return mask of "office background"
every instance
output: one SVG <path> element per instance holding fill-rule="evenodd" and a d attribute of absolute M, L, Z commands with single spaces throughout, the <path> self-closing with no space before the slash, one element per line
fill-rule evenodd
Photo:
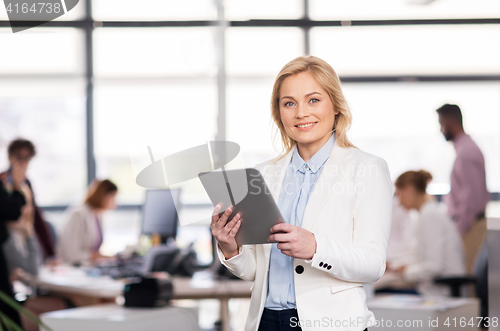
<path fill-rule="evenodd" d="M 112 254 L 137 241 L 140 230 L 140 208 L 145 191 L 134 183 L 138 165 L 134 161 L 135 155 L 148 152 L 144 147 L 151 144 L 157 158 L 212 140 L 230 140 L 240 144 L 243 163 L 249 167 L 279 153 L 279 142 L 271 143 L 275 129 L 271 124 L 269 102 L 274 78 L 283 65 L 297 56 L 311 54 L 325 59 L 338 72 L 353 113 L 353 126 L 350 136 L 355 145 L 388 161 L 393 179 L 406 170 L 423 168 L 433 173 L 434 179 L 429 189 L 432 194 L 446 194 L 449 189 L 449 175 L 454 157 L 453 145 L 445 141 L 440 131 L 435 109 L 446 102 L 459 104 L 463 111 L 465 131 L 473 137 L 485 155 L 488 190 L 500 192 L 500 32 L 500 3 L 495 0 L 391 0 L 379 1 L 277 0 L 269 1 L 207 0 L 167 1 L 81 0 L 72 12 L 42 26 L 12 35 L 4 8 L 0 9 L 0 153 L 0 169 L 7 168 L 7 143 L 18 136 L 33 140 L 38 151 L 29 168 L 38 204 L 44 207 L 48 220 L 60 230 L 63 221 L 61 215 L 66 206 L 80 201 L 89 182 L 95 178 L 109 178 L 119 185 L 119 209 L 109 214 L 106 219 L 104 252 Z M 185 187 L 183 201 L 189 211 L 197 215 L 212 211 L 198 193 Z M 179 240 L 186 243 L 196 238 L 208 249 L 209 227 L 180 228 Z M 200 258 L 209 260 L 212 252 L 208 252 Z"/>

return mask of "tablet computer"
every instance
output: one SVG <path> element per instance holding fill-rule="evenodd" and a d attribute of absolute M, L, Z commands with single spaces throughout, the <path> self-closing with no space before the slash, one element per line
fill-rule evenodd
<path fill-rule="evenodd" d="M 235 239 L 239 245 L 256 244 L 261 244 L 270 243 L 266 240 L 270 234 L 270 229 L 276 224 L 285 222 L 276 203 L 262 175 L 258 169 L 252 168 L 236 169 L 206 172 L 199 173 L 198 176 L 202 183 L 214 207 L 219 203 L 221 204 L 221 215 L 229 206 L 234 206 L 233 210 L 227 221 L 230 221 L 236 213 L 240 213 L 241 219 L 241 224 Z"/>

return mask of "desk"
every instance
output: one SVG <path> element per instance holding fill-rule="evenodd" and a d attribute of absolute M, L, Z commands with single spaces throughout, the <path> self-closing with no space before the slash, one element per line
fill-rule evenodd
<path fill-rule="evenodd" d="M 115 302 L 115 298 L 122 295 L 125 281 L 115 280 L 107 276 L 97 277 L 93 277 L 89 276 L 81 269 L 70 266 L 60 265 L 52 268 L 42 267 L 39 271 L 38 276 L 30 279 L 29 282 L 31 286 L 35 286 L 49 291 L 54 294 L 68 298 L 77 306 L 88 306 L 108 302 Z"/>
<path fill-rule="evenodd" d="M 174 290 L 172 299 L 218 299 L 220 302 L 221 327 L 222 331 L 230 331 L 230 320 L 228 303 L 230 298 L 250 298 L 251 294 L 251 287 L 253 283 L 240 280 L 211 280 L 201 277 L 198 280 L 196 276 L 192 279 L 186 278 L 180 278 L 174 277 L 172 281 Z"/>
<path fill-rule="evenodd" d="M 414 283 L 404 280 L 401 275 L 391 271 L 386 271 L 379 280 L 372 284 L 375 291 L 376 290 L 388 287 L 395 289 L 410 289 L 415 287 Z"/>
<path fill-rule="evenodd" d="M 114 280 L 107 276 L 92 277 L 87 275 L 83 270 L 77 268 L 66 266 L 59 266 L 52 269 L 43 268 L 40 272 L 38 277 L 32 280 L 33 284 L 47 289 L 58 294 L 69 296 L 73 299 L 77 296 L 84 298 L 78 300 L 81 305 L 91 305 L 101 303 L 102 299 L 113 300 L 117 297 L 122 295 L 125 282 L 120 280 Z M 252 283 L 240 280 L 212 280 L 208 278 L 206 273 L 198 273 L 192 278 L 172 277 L 173 291 L 172 299 L 217 299 L 220 301 L 221 323 L 222 331 L 230 331 L 228 301 L 232 298 L 249 298 L 251 295 L 251 289 Z"/>
<path fill-rule="evenodd" d="M 129 308 L 113 304 L 106 304 L 56 311 L 42 314 L 40 317 L 43 323 L 55 331 L 86 331 L 90 330 L 95 331 L 102 331 L 115 330 L 126 331 L 149 330 L 159 330 L 163 326 L 168 325 L 168 330 L 189 331 L 199 331 L 197 316 L 197 309 L 194 311 L 191 309 L 169 306 L 153 308 Z"/>
<path fill-rule="evenodd" d="M 478 330 L 479 320 L 479 301 L 477 298 L 437 298 L 432 300 L 423 298 L 415 295 L 377 295 L 371 300 L 367 302 L 368 309 L 373 312 L 379 325 L 367 327 L 371 331 L 394 330 L 399 329 L 407 331 L 446 330 L 458 330 L 462 331 L 471 330 Z M 467 324 L 473 319 L 473 325 Z M 460 325 L 461 321 L 465 321 L 465 325 Z M 449 325 L 444 324 L 448 318 Z M 401 326 L 396 323 L 403 323 Z"/>
<path fill-rule="evenodd" d="M 37 286 L 46 288 L 52 292 L 64 294 L 69 294 L 102 299 L 113 299 L 118 296 L 122 295 L 125 281 L 115 280 L 107 276 L 93 277 L 89 276 L 81 269 L 69 266 L 57 266 L 52 268 L 40 268 L 39 275 L 31 280 L 30 283 Z"/>

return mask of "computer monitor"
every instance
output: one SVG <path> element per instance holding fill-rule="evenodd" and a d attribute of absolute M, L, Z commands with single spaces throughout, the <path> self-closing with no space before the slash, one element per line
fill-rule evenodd
<path fill-rule="evenodd" d="M 176 206 L 179 206 L 180 189 L 160 189 L 156 190 L 147 190 L 145 201 L 142 208 L 142 233 L 151 235 L 153 234 L 157 234 L 161 236 L 161 241 L 165 242 L 170 238 L 175 239 L 177 232 L 178 216 Z"/>

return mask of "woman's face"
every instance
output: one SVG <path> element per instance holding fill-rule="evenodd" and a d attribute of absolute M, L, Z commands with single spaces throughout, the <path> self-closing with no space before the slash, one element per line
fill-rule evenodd
<path fill-rule="evenodd" d="M 398 197 L 401 205 L 406 209 L 411 209 L 416 207 L 417 193 L 413 185 L 409 184 L 410 185 L 407 185 L 403 188 L 396 188 L 396 194 Z"/>
<path fill-rule="evenodd" d="M 301 72 L 301 73 L 287 77 L 283 82 L 280 89 L 279 104 L 281 120 L 288 135 L 299 144 L 312 146 L 317 144 L 321 146 L 331 137 L 328 133 L 333 130 L 335 115 L 339 113 L 334 111 L 334 107 L 327 93 L 309 72 Z"/>
<path fill-rule="evenodd" d="M 115 209 L 117 206 L 115 199 L 116 199 L 117 193 L 118 192 L 111 192 L 113 193 L 106 194 L 104 198 L 103 209 L 109 210 L 110 209 Z"/>

